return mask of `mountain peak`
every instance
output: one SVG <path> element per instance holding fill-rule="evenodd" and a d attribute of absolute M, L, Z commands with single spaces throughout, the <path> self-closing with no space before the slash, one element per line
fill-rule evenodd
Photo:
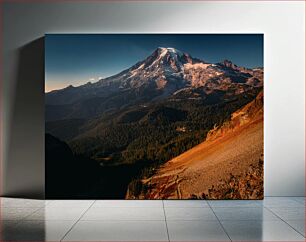
<path fill-rule="evenodd" d="M 220 63 L 222 65 L 228 68 L 230 68 L 235 69 L 239 67 L 236 65 L 231 61 L 227 59 L 224 59 L 226 60 L 222 60 L 224 61 Z"/>
<path fill-rule="evenodd" d="M 175 52 L 180 52 L 180 51 L 172 47 L 158 47 L 157 49 L 170 51 Z"/>
<path fill-rule="evenodd" d="M 164 54 L 169 53 L 175 55 L 183 56 L 181 55 L 185 54 L 181 51 L 172 47 L 158 47 L 157 50 L 158 50 L 162 53 Z"/>

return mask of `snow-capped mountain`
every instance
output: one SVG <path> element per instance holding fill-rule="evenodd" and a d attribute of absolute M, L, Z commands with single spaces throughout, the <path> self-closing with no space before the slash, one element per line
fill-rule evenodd
<path fill-rule="evenodd" d="M 109 110 L 115 109 L 130 104 L 137 104 L 170 97 L 173 98 L 178 98 L 183 95 L 189 95 L 193 98 L 198 95 L 199 91 L 205 96 L 216 91 L 228 92 L 232 95 L 239 94 L 256 87 L 261 87 L 263 84 L 263 68 L 251 69 L 237 66 L 230 61 L 226 60 L 220 63 L 209 63 L 193 57 L 188 54 L 174 48 L 159 47 L 149 56 L 144 60 L 137 63 L 131 67 L 113 76 L 98 81 L 94 83 L 90 83 L 76 87 L 70 86 L 66 88 L 50 92 L 46 94 L 46 104 L 51 106 L 56 105 L 62 105 L 61 109 L 66 108 L 70 109 L 69 105 L 74 105 L 73 110 L 83 109 L 84 105 L 94 109 L 93 113 L 100 113 Z M 98 105 L 98 111 L 96 110 Z"/>
<path fill-rule="evenodd" d="M 258 81 L 256 85 L 262 84 L 262 77 L 257 69 L 257 71 L 237 66 L 230 61 L 226 60 L 224 62 L 216 64 L 209 63 L 192 57 L 188 54 L 173 48 L 169 48 L 159 47 L 148 57 L 143 61 L 139 62 L 127 70 L 113 77 L 100 80 L 100 83 L 109 85 L 117 83 L 121 89 L 138 88 L 149 85 L 158 89 L 172 89 L 184 87 L 196 87 L 217 88 L 217 86 L 226 83 L 244 83 L 251 82 L 250 78 L 254 77 L 255 72 L 259 74 L 257 77 Z"/>
<path fill-rule="evenodd" d="M 188 64 L 192 65 L 196 63 L 204 63 L 203 61 L 193 58 L 189 55 L 173 48 L 169 48 L 159 47 L 149 56 L 144 60 L 139 62 L 130 68 L 116 75 L 99 81 L 99 84 L 103 86 L 109 86 L 114 85 L 121 89 L 142 88 L 146 86 L 154 87 L 158 89 L 169 88 L 169 86 L 175 86 L 178 88 L 187 85 L 187 80 L 184 79 L 184 73 L 185 65 Z"/>

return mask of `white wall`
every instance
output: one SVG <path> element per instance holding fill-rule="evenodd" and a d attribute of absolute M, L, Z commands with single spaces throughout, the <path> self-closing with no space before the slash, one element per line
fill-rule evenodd
<path fill-rule="evenodd" d="M 43 147 L 43 108 L 30 95 L 17 100 L 16 87 L 22 78 L 16 78 L 18 67 L 18 54 L 19 48 L 38 38 L 42 37 L 45 33 L 204 33 L 264 33 L 265 37 L 265 159 L 265 196 L 304 196 L 305 160 L 305 24 L 304 2 L 284 1 L 261 2 L 251 1 L 243 2 L 239 1 L 167 2 L 116 2 L 112 3 L 102 2 L 92 2 L 84 3 L 78 2 L 48 3 L 4 3 L 3 13 L 4 23 L 3 61 L 4 68 L 3 75 L 4 107 L 3 127 L 4 135 L 3 139 L 4 149 L 3 155 L 4 195 L 13 195 L 30 194 L 43 195 L 44 180 Z M 34 109 L 38 110 L 26 119 L 21 115 L 16 115 L 16 103 L 24 101 L 22 109 L 25 114 Z M 22 132 L 26 132 L 29 142 L 21 142 Z M 32 91 L 43 97 L 43 89 L 39 88 Z M 32 80 L 23 80 L 30 85 Z M 14 135 L 10 134 L 15 130 L 19 130 Z"/>

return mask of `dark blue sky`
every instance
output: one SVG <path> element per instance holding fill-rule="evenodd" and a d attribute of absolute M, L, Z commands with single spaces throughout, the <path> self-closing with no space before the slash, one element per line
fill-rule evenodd
<path fill-rule="evenodd" d="M 117 73 L 131 66 L 150 55 L 157 47 L 172 47 L 188 53 L 192 56 L 213 63 L 228 59 L 240 66 L 249 67 L 263 67 L 263 34 L 47 34 L 45 38 L 45 51 L 46 91 L 62 88 L 71 84 L 75 86 L 91 81 L 96 81 L 100 78 L 109 76 Z"/>

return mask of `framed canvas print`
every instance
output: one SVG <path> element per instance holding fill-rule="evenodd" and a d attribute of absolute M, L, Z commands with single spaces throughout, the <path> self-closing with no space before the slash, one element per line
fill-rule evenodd
<path fill-rule="evenodd" d="M 264 139 L 263 130 L 263 34 L 46 34 L 45 39 L 45 152 L 46 198 L 145 199 L 263 199 L 263 143 Z"/>

